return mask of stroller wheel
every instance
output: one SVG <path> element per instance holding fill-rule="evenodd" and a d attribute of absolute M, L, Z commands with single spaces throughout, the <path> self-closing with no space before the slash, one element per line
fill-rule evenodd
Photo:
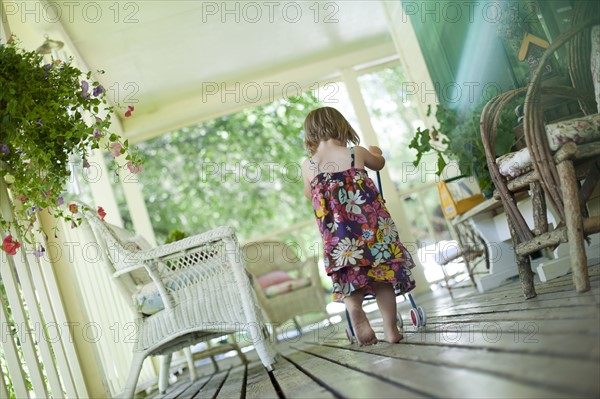
<path fill-rule="evenodd" d="M 413 326 L 417 327 L 417 328 L 421 327 L 421 320 L 419 315 L 415 309 L 411 307 L 410 311 L 410 315 Z"/>
<path fill-rule="evenodd" d="M 417 309 L 421 320 L 421 326 L 425 326 L 426 324 L 426 314 L 423 308 L 419 306 Z"/>

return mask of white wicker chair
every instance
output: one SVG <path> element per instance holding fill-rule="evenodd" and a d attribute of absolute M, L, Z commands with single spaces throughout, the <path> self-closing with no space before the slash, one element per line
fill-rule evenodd
<path fill-rule="evenodd" d="M 271 371 L 276 353 L 269 341 L 262 316 L 245 270 L 238 242 L 231 227 L 222 227 L 169 244 L 148 250 L 132 251 L 123 246 L 108 227 L 92 211 L 87 211 L 84 218 L 92 227 L 100 246 L 112 262 L 112 274 L 125 292 L 131 293 L 133 283 L 129 275 L 144 269 L 156 285 L 165 307 L 150 317 L 138 312 L 137 322 L 137 334 L 132 365 L 125 389 L 121 396 L 128 398 L 133 397 L 144 359 L 148 356 L 164 355 L 159 385 L 162 391 L 166 389 L 168 370 L 172 353 L 208 339 L 233 333 L 249 335 L 263 365 Z"/>
<path fill-rule="evenodd" d="M 318 312 L 326 315 L 325 293 L 320 280 L 317 263 L 310 257 L 303 261 L 299 258 L 294 247 L 278 241 L 258 241 L 245 244 L 242 249 L 246 266 L 252 277 L 252 281 L 259 303 L 265 312 L 269 322 L 276 326 L 281 325 L 292 318 L 297 330 L 302 331 L 296 317 L 311 312 Z M 275 271 L 281 271 L 295 274 L 292 280 L 278 284 L 283 286 L 285 292 L 269 294 L 269 288 L 262 290 L 257 280 L 261 277 Z M 284 287 L 289 284 L 289 288 Z"/>

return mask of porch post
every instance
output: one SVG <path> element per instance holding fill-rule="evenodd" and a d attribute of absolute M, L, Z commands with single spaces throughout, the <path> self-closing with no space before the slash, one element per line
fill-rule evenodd
<path fill-rule="evenodd" d="M 436 123 L 435 116 L 435 106 L 439 102 L 428 69 L 412 25 L 409 17 L 404 14 L 401 1 L 389 2 L 391 1 L 381 1 L 382 6 L 388 23 L 389 31 L 395 45 L 404 72 L 412 91 L 414 91 L 416 96 L 414 102 L 419 113 L 419 115 L 426 127 Z M 427 117 L 427 104 L 432 104 L 431 115 Z"/>
<path fill-rule="evenodd" d="M 55 218 L 46 210 L 38 213 L 40 223 L 48 238 L 46 244 L 48 251 L 47 261 L 51 266 L 46 272 L 56 275 L 55 281 L 59 293 L 51 292 L 55 295 L 60 295 L 64 308 L 66 321 L 63 326 L 73 343 L 79 365 L 76 376 L 85 381 L 85 386 L 78 388 L 86 390 L 83 394 L 93 398 L 107 396 L 106 386 L 97 351 L 94 345 L 82 332 L 88 320 L 85 316 L 85 311 L 74 269 L 74 264 L 69 260 L 71 251 L 77 250 L 73 243 L 66 240 L 62 229 L 55 233 L 52 229 L 56 222 Z"/>
<path fill-rule="evenodd" d="M 394 186 L 389 174 L 389 169 L 385 168 L 380 171 L 381 182 L 385 192 L 387 192 L 386 199 L 386 205 L 394 220 L 398 227 L 400 238 L 410 252 L 414 259 L 416 264 L 420 266 L 420 262 L 417 256 L 417 243 L 411 233 L 411 228 L 403 205 Z M 372 125 L 367 107 L 362 96 L 356 74 L 352 69 L 345 69 L 341 71 L 342 78 L 348 91 L 350 99 L 366 142 L 369 145 L 378 145 L 377 137 Z M 417 267 L 411 270 L 416 283 L 416 287 L 413 291 L 414 294 L 427 291 L 429 290 L 429 285 L 425 277 L 422 267 Z"/>
<path fill-rule="evenodd" d="M 119 177 L 120 183 L 123 189 L 129 211 L 134 227 L 136 233 L 142 236 L 153 246 L 157 245 L 156 240 L 143 195 L 137 177 L 126 168 L 120 171 Z M 115 114 L 111 124 L 111 130 L 125 138 L 127 138 L 123 131 L 121 122 Z"/>
<path fill-rule="evenodd" d="M 111 182 L 114 177 L 104 161 L 103 154 L 101 150 L 96 149 L 92 151 L 89 161 L 90 165 L 90 171 L 87 177 L 94 202 L 98 206 L 102 206 L 107 214 L 106 219 L 109 223 L 123 228 L 123 222 L 114 193 Z"/>

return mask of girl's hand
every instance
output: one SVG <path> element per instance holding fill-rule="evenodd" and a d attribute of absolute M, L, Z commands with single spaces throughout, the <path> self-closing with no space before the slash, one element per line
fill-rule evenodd
<path fill-rule="evenodd" d="M 382 151 L 379 147 L 375 146 L 369 146 L 368 148 L 369 152 L 370 152 L 376 155 L 382 155 Z"/>
<path fill-rule="evenodd" d="M 376 171 L 380 170 L 384 167 L 385 163 L 385 159 L 380 148 L 376 146 L 369 146 L 368 150 L 363 147 L 357 146 L 356 149 L 358 157 L 357 159 L 364 161 L 364 165 L 368 168 Z"/>

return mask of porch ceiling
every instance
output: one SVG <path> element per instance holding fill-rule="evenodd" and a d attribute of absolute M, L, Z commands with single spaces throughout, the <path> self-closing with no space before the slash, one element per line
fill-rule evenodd
<path fill-rule="evenodd" d="M 17 18 L 25 16 L 28 27 L 42 44 L 44 34 L 65 41 L 72 53 L 78 54 L 90 70 L 104 70 L 105 74 L 97 77 L 109 91 L 109 97 L 124 106 L 135 100 L 135 118 L 124 120 L 118 110 L 125 134 L 137 140 L 158 134 L 168 129 L 242 108 L 245 102 L 244 93 L 231 94 L 223 98 L 213 92 L 214 99 L 207 97 L 206 89 L 239 83 L 260 82 L 262 98 L 254 100 L 255 92 L 247 92 L 255 104 L 282 95 L 282 86 L 288 83 L 305 87 L 320 79 L 357 62 L 367 62 L 384 54 L 395 54 L 382 4 L 378 1 L 298 2 L 211 2 L 182 1 L 104 2 L 76 3 L 63 0 L 51 3 L 41 2 L 38 11 L 41 17 L 36 21 L 22 9 L 18 15 L 8 15 L 13 31 L 19 35 Z M 264 82 L 278 82 L 273 91 Z"/>

